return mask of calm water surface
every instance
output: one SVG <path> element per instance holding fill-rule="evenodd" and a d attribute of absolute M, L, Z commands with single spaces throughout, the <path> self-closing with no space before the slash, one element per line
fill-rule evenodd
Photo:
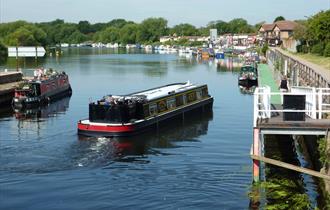
<path fill-rule="evenodd" d="M 226 64 L 218 69 L 213 62 L 199 62 L 174 55 L 146 54 L 133 53 L 125 54 L 110 53 L 106 50 L 75 49 L 64 51 L 62 58 L 48 58 L 36 65 L 67 71 L 69 75 L 73 91 L 72 97 L 61 100 L 44 109 L 20 115 L 3 114 L 0 121 L 0 209 L 176 209 L 248 209 L 250 201 L 248 194 L 251 187 L 251 160 L 249 156 L 252 134 L 252 96 L 241 93 L 237 85 L 237 72 L 227 69 Z M 76 127 L 77 120 L 88 117 L 88 103 L 90 99 L 95 100 L 106 94 L 123 94 L 175 82 L 188 81 L 208 84 L 210 94 L 215 98 L 213 112 L 207 115 L 191 117 L 183 122 L 177 122 L 165 128 L 128 139 L 86 138 L 78 137 Z M 27 68 L 35 68 L 35 61 L 22 64 Z M 12 62 L 5 67 L 13 67 L 16 65 Z"/>

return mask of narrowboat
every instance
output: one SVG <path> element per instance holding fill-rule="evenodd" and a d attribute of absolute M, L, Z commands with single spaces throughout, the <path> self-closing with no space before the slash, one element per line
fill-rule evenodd
<path fill-rule="evenodd" d="M 105 136 L 109 137 L 118 136 L 127 136 L 134 135 L 153 127 L 158 126 L 160 122 L 169 120 L 176 117 L 182 116 L 186 113 L 194 110 L 203 112 L 208 109 L 212 109 L 213 103 L 213 97 L 209 95 L 207 85 L 203 84 L 204 85 L 193 84 L 189 82 L 183 83 L 176 83 L 150 89 L 125 95 L 106 95 L 100 100 L 89 103 L 89 119 L 80 120 L 78 123 L 78 134 L 89 136 Z"/>
<path fill-rule="evenodd" d="M 72 95 L 72 90 L 69 81 L 68 75 L 64 72 L 58 72 L 51 69 L 45 70 L 35 70 L 35 76 L 33 79 L 25 81 L 19 88 L 15 89 L 15 95 L 13 99 L 12 106 L 13 104 L 14 109 L 19 109 L 42 105 L 47 104 L 53 100 L 66 96 Z"/>
<path fill-rule="evenodd" d="M 238 82 L 240 86 L 249 87 L 256 86 L 258 85 L 258 81 L 257 68 L 252 65 L 254 64 L 246 64 L 242 66 L 238 77 Z"/>

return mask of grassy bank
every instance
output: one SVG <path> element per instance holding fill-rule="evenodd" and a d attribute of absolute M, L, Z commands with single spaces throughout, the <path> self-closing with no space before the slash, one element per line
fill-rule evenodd
<path fill-rule="evenodd" d="M 313 54 L 309 53 L 308 54 L 296 53 L 290 53 L 305 60 L 320 66 L 330 71 L 330 57 L 326 57 Z"/>

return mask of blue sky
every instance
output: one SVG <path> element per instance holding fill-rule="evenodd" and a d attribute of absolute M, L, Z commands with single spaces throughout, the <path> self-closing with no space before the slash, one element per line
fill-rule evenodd
<path fill-rule="evenodd" d="M 240 17 L 246 19 L 251 25 L 261 21 L 272 22 L 276 16 L 282 15 L 287 19 L 305 19 L 305 16 L 310 16 L 322 10 L 326 10 L 330 8 L 330 0 L 278 0 L 274 1 L 264 0 L 168 0 L 77 0 L 0 0 L 0 22 L 9 22 L 17 20 L 24 20 L 32 22 L 41 22 L 50 21 L 58 18 L 63 19 L 68 22 L 78 22 L 81 20 L 87 20 L 92 23 L 99 22 L 107 22 L 113 19 L 120 18 L 139 22 L 149 17 L 162 17 L 168 20 L 168 25 L 171 26 L 181 23 L 189 23 L 198 26 L 205 26 L 209 21 L 216 20 L 221 20 L 228 21 L 234 18 Z"/>

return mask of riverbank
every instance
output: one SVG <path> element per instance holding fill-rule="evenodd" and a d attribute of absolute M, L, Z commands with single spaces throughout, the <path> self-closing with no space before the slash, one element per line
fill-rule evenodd
<path fill-rule="evenodd" d="M 23 76 L 21 72 L 3 72 L 1 73 L 0 74 L 0 105 L 3 107 L 10 104 L 14 96 L 15 88 L 22 82 L 23 78 Z"/>

